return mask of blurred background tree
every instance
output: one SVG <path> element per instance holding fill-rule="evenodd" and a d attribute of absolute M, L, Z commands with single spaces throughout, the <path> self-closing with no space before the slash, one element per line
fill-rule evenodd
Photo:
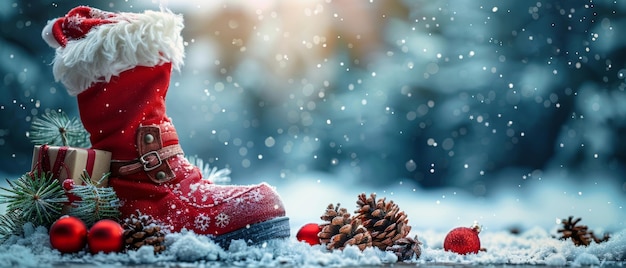
<path fill-rule="evenodd" d="M 615 1 L 436 1 L 422 0 L 362 1 L 349 0 L 263 1 L 136 1 L 84 1 L 80 3 L 111 11 L 137 12 L 162 6 L 184 15 L 186 23 L 187 59 L 183 71 L 173 77 L 168 100 L 168 114 L 173 118 L 187 154 L 197 155 L 212 165 L 231 167 L 235 184 L 264 180 L 275 182 L 298 179 L 300 174 L 316 172 L 335 173 L 338 180 L 384 186 L 410 180 L 426 188 L 449 186 L 462 188 L 478 196 L 488 195 L 493 184 L 519 185 L 529 178 L 539 179 L 547 173 L 570 177 L 573 182 L 582 178 L 606 178 L 626 192 L 624 179 L 626 112 L 625 106 L 626 40 L 619 34 L 626 26 L 626 3 Z M 46 20 L 64 15 L 76 3 L 39 1 L 6 1 L 0 4 L 0 74 L 1 80 L 0 117 L 0 170 L 8 174 L 20 174 L 29 169 L 32 147 L 25 135 L 33 118 L 48 109 L 60 109 L 77 116 L 75 101 L 52 77 L 50 63 L 55 53 L 39 37 Z"/>

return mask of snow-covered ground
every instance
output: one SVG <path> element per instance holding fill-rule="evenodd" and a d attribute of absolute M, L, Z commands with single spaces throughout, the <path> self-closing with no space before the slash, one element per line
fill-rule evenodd
<path fill-rule="evenodd" d="M 48 237 L 45 228 L 34 229 L 30 228 L 25 238 L 16 238 L 0 248 L 0 267 L 37 267 L 73 264 L 80 265 L 152 265 L 185 267 L 206 266 L 289 266 L 293 267 L 316 266 L 354 266 L 396 264 L 396 255 L 376 249 L 367 249 L 362 252 L 357 247 L 349 247 L 342 251 L 328 251 L 319 245 L 313 246 L 293 240 L 271 241 L 262 245 L 249 246 L 242 241 L 234 241 L 228 250 L 222 249 L 207 238 L 188 233 L 169 234 L 166 239 L 168 248 L 163 254 L 154 255 L 151 247 L 147 246 L 137 251 L 126 253 L 99 254 L 93 255 L 84 252 L 68 255 L 63 255 L 49 247 Z M 521 264 L 562 266 L 566 265 L 623 266 L 626 252 L 626 231 L 616 233 L 610 241 L 602 244 L 593 244 L 587 247 L 576 247 L 571 242 L 554 239 L 543 228 L 534 228 L 517 235 L 513 235 L 507 232 L 494 232 L 481 235 L 481 239 L 487 251 L 468 255 L 461 255 L 441 250 L 441 241 L 446 233 L 424 232 L 421 239 L 425 244 L 421 258 L 408 261 L 407 264 L 431 265 L 439 264 L 489 265 L 517 265 Z"/>
<path fill-rule="evenodd" d="M 413 228 L 410 236 L 417 235 L 423 244 L 421 258 L 408 261 L 407 265 L 436 265 L 443 264 L 472 265 L 489 265 L 614 266 L 621 267 L 626 265 L 626 237 L 625 218 L 623 210 L 624 197 L 619 194 L 621 190 L 598 181 L 585 185 L 564 185 L 557 177 L 551 181 L 549 177 L 531 182 L 517 190 L 501 191 L 500 195 L 476 199 L 460 191 L 455 193 L 453 188 L 436 191 L 426 191 L 406 182 L 384 189 L 375 189 L 349 184 L 349 180 L 338 181 L 328 174 L 310 174 L 295 181 L 278 184 L 277 190 L 281 193 L 291 219 L 292 236 L 289 240 L 271 241 L 261 245 L 248 246 L 244 241 L 236 241 L 226 250 L 219 247 L 208 238 L 184 232 L 166 235 L 167 251 L 155 256 L 149 246 L 135 252 L 93 255 L 86 252 L 64 255 L 50 248 L 47 230 L 25 225 L 25 237 L 14 237 L 0 247 L 0 266 L 39 267 L 71 264 L 80 265 L 107 265 L 210 266 L 338 266 L 389 265 L 397 262 L 395 255 L 375 249 L 368 249 L 362 252 L 355 247 L 349 247 L 342 251 L 329 251 L 320 245 L 312 246 L 295 240 L 295 233 L 305 223 L 314 222 L 321 223 L 319 217 L 329 203 L 339 203 L 350 210 L 355 206 L 356 195 L 362 192 L 376 192 L 379 198 L 385 197 L 397 203 L 409 215 L 409 223 Z M 578 248 L 570 241 L 556 239 L 557 217 L 566 217 L 570 215 L 583 218 L 581 223 L 587 225 L 597 233 L 610 232 L 612 238 L 607 242 Z M 442 250 L 443 239 L 449 230 L 458 226 L 469 226 L 475 220 L 482 224 L 481 245 L 487 251 L 468 255 L 460 255 Z M 510 232 L 511 227 L 521 231 L 518 235 Z M 581 194 L 577 189 L 586 189 Z"/>

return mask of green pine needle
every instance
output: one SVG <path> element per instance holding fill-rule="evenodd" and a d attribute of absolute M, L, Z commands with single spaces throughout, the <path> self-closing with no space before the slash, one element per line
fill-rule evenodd
<path fill-rule="evenodd" d="M 9 210 L 6 215 L 0 215 L 0 243 L 4 243 L 7 239 L 14 235 L 17 236 L 21 236 L 23 233 L 23 226 L 25 222 L 21 216 L 21 212 L 18 210 Z"/>
<path fill-rule="evenodd" d="M 89 135 L 79 120 L 75 118 L 70 119 L 63 111 L 59 112 L 55 111 L 49 111 L 42 115 L 41 118 L 35 118 L 31 125 L 31 131 L 28 132 L 28 136 L 31 141 L 32 142 L 39 145 L 46 144 L 56 146 L 68 146 L 86 148 L 90 146 Z"/>
<path fill-rule="evenodd" d="M 96 187 L 99 185 L 110 175 L 106 173 L 98 182 L 94 183 L 90 178 L 87 172 L 83 172 L 81 178 L 84 182 L 84 185 L 74 185 L 74 186 L 70 193 L 76 195 L 80 199 L 72 203 L 72 207 L 69 214 L 79 218 L 89 227 L 99 220 L 104 219 L 117 219 L 119 216 L 120 201 L 112 187 Z"/>
<path fill-rule="evenodd" d="M 57 219 L 61 216 L 61 211 L 65 203 L 68 202 L 65 192 L 58 180 L 52 178 L 52 174 L 46 173 L 40 174 L 36 172 L 30 173 L 30 172 L 23 175 L 18 179 L 12 182 L 7 180 L 10 188 L 0 187 L 5 193 L 0 194 L 0 202 L 7 203 L 7 209 L 10 211 L 20 211 L 24 220 L 38 226 L 41 225 L 48 227 Z"/>

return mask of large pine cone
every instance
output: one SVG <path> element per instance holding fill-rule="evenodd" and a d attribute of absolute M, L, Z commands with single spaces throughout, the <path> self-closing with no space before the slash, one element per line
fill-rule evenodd
<path fill-rule="evenodd" d="M 412 228 L 408 225 L 408 219 L 404 211 L 400 211 L 398 205 L 392 201 L 386 202 L 384 198 L 376 200 L 376 195 L 373 193 L 367 198 L 364 192 L 358 196 L 355 219 L 359 219 L 364 227 L 368 230 L 372 238 L 372 245 L 382 250 L 386 249 L 393 246 L 395 241 L 406 237 Z"/>
<path fill-rule="evenodd" d="M 150 215 L 143 215 L 139 212 L 136 214 L 132 214 L 130 217 L 123 220 L 122 225 L 124 231 L 123 235 L 125 250 L 136 250 L 145 245 L 150 245 L 154 247 L 154 252 L 159 253 L 165 250 L 164 239 L 165 241 L 165 234 L 161 231 L 161 227 L 157 223 Z"/>
<path fill-rule="evenodd" d="M 372 238 L 365 228 L 361 225 L 361 221 L 358 219 L 351 219 L 350 215 L 345 208 L 340 208 L 339 204 L 335 207 L 330 203 L 325 212 L 320 218 L 328 223 L 326 223 L 321 225 L 322 229 L 318 235 L 322 244 L 325 244 L 328 249 L 343 249 L 349 245 L 354 245 L 363 250 L 368 247 L 372 247 Z"/>

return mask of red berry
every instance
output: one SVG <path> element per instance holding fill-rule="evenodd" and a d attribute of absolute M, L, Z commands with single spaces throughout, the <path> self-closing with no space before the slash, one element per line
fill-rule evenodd
<path fill-rule="evenodd" d="M 68 179 L 63 180 L 62 185 L 62 186 L 65 191 L 69 191 L 73 189 L 74 187 L 74 182 L 73 180 L 68 178 Z"/>
<path fill-rule="evenodd" d="M 122 250 L 123 244 L 123 229 L 120 224 L 112 220 L 101 220 L 95 223 L 91 228 L 88 235 L 87 240 L 90 252 L 93 254 L 100 252 L 108 253 L 113 252 L 118 252 Z"/>
<path fill-rule="evenodd" d="M 80 251 L 85 247 L 87 236 L 87 228 L 81 220 L 75 217 L 69 216 L 64 216 L 54 222 L 50 228 L 49 235 L 51 246 L 63 253 L 74 253 Z"/>
<path fill-rule="evenodd" d="M 446 236 L 444 240 L 444 250 L 454 252 L 460 254 L 477 253 L 480 249 L 480 240 L 478 236 L 479 231 L 479 227 L 476 226 L 471 228 L 465 227 L 459 227 L 451 230 Z"/>
<path fill-rule="evenodd" d="M 321 230 L 320 226 L 318 224 L 314 223 L 310 223 L 306 224 L 297 232 L 296 237 L 298 241 L 303 241 L 311 245 L 315 245 L 320 244 L 318 234 Z"/>
<path fill-rule="evenodd" d="M 74 189 L 74 186 L 75 184 L 73 180 L 68 178 L 63 181 L 62 186 L 65 191 L 68 198 L 67 206 L 68 205 L 70 205 L 76 201 L 80 201 L 81 199 L 77 196 L 69 192 Z"/>

